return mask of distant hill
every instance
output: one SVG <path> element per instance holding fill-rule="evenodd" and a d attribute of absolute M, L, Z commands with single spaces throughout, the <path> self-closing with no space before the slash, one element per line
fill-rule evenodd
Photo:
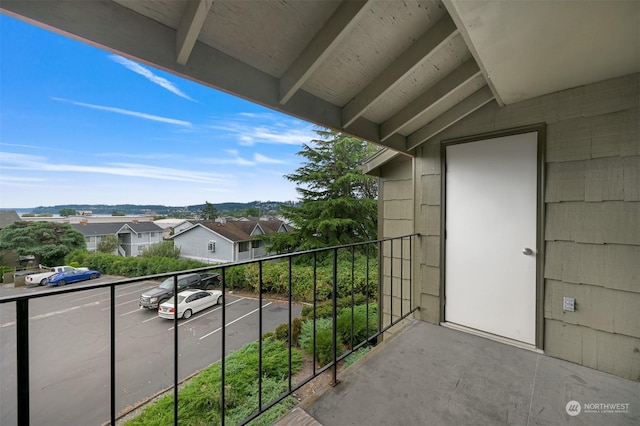
<path fill-rule="evenodd" d="M 110 215 L 116 212 L 128 215 L 183 216 L 189 216 L 199 212 L 204 208 L 205 204 L 185 206 L 143 205 L 122 204 L 114 205 L 90 204 L 70 204 L 68 205 L 41 206 L 30 209 L 20 209 L 20 213 L 29 213 L 38 214 L 47 213 L 56 214 L 61 210 L 67 208 L 76 210 L 89 211 L 97 215 Z M 266 201 L 255 201 L 246 203 L 230 202 L 213 204 L 219 214 L 224 215 L 235 215 L 243 212 L 249 209 L 258 209 L 261 214 L 273 214 L 278 213 L 280 205 L 295 205 L 297 202 L 290 201 L 286 202 Z"/>

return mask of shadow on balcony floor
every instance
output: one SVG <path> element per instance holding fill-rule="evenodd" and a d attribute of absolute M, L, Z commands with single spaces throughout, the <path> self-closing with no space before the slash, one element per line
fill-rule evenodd
<path fill-rule="evenodd" d="M 585 367 L 455 330 L 414 320 L 400 331 L 339 376 L 340 384 L 307 399 L 275 425 L 294 425 L 450 425 L 640 425 L 640 383 L 624 379 Z M 579 402 L 580 414 L 568 415 L 567 406 L 571 401 Z"/>

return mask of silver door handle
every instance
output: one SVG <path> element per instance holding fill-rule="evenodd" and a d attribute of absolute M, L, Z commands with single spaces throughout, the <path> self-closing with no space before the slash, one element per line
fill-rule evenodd
<path fill-rule="evenodd" d="M 526 255 L 532 255 L 535 253 L 529 248 L 524 248 L 522 251 L 523 254 Z"/>

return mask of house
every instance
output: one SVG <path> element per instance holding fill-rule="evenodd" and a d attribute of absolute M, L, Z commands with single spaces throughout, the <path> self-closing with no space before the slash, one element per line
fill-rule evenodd
<path fill-rule="evenodd" d="M 94 223 L 84 222 L 77 224 L 70 224 L 74 229 L 82 233 L 85 237 L 88 251 L 95 252 L 101 239 L 107 236 L 116 236 L 120 244 L 114 253 L 124 257 L 138 256 L 149 246 L 163 241 L 162 235 L 163 229 L 152 222 L 138 222 L 134 221 L 125 223 L 116 222 L 112 223 Z"/>
<path fill-rule="evenodd" d="M 264 242 L 258 237 L 281 232 L 290 232 L 290 228 L 280 220 L 269 220 L 267 221 L 202 221 L 185 230 L 170 237 L 176 247 L 180 249 L 181 257 L 197 260 L 208 263 L 224 263 L 259 258 L 268 254 L 265 249 Z"/>
<path fill-rule="evenodd" d="M 16 211 L 12 210 L 0 210 L 0 230 L 1 230 L 14 223 L 21 220 L 20 216 L 18 215 Z"/>
<path fill-rule="evenodd" d="M 154 223 L 163 229 L 163 238 L 167 239 L 171 236 L 176 234 L 194 225 L 194 221 L 189 221 L 184 219 L 169 218 L 156 220 L 155 219 Z"/>

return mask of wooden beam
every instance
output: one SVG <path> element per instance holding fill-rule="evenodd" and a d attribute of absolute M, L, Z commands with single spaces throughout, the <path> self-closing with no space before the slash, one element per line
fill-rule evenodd
<path fill-rule="evenodd" d="M 411 72 L 441 46 L 455 36 L 459 32 L 451 19 L 445 14 L 434 26 L 415 42 L 393 62 L 352 100 L 342 110 L 343 127 L 348 127 L 364 113 L 366 109 L 387 92 L 391 90 L 405 76 Z"/>
<path fill-rule="evenodd" d="M 415 148 L 470 114 L 480 108 L 494 99 L 494 95 L 488 86 L 484 86 L 473 94 L 447 111 L 431 122 L 415 132 L 407 138 L 407 150 L 411 150 Z"/>
<path fill-rule="evenodd" d="M 470 59 L 464 63 L 420 96 L 387 120 L 381 126 L 381 140 L 383 141 L 419 117 L 437 104 L 443 101 L 476 77 L 482 74 L 474 59 Z"/>
<path fill-rule="evenodd" d="M 197 40 L 198 36 L 207 17 L 208 12 L 213 3 L 213 0 L 190 0 L 186 2 L 185 9 L 181 17 L 180 23 L 177 29 L 176 40 L 176 62 L 181 65 L 186 65 L 189 57 Z"/>
<path fill-rule="evenodd" d="M 280 82 L 280 103 L 285 104 L 315 71 L 322 63 L 342 42 L 359 20 L 358 17 L 368 8 L 364 7 L 367 1 L 347 1 L 342 3 L 332 16 L 282 76 Z"/>

